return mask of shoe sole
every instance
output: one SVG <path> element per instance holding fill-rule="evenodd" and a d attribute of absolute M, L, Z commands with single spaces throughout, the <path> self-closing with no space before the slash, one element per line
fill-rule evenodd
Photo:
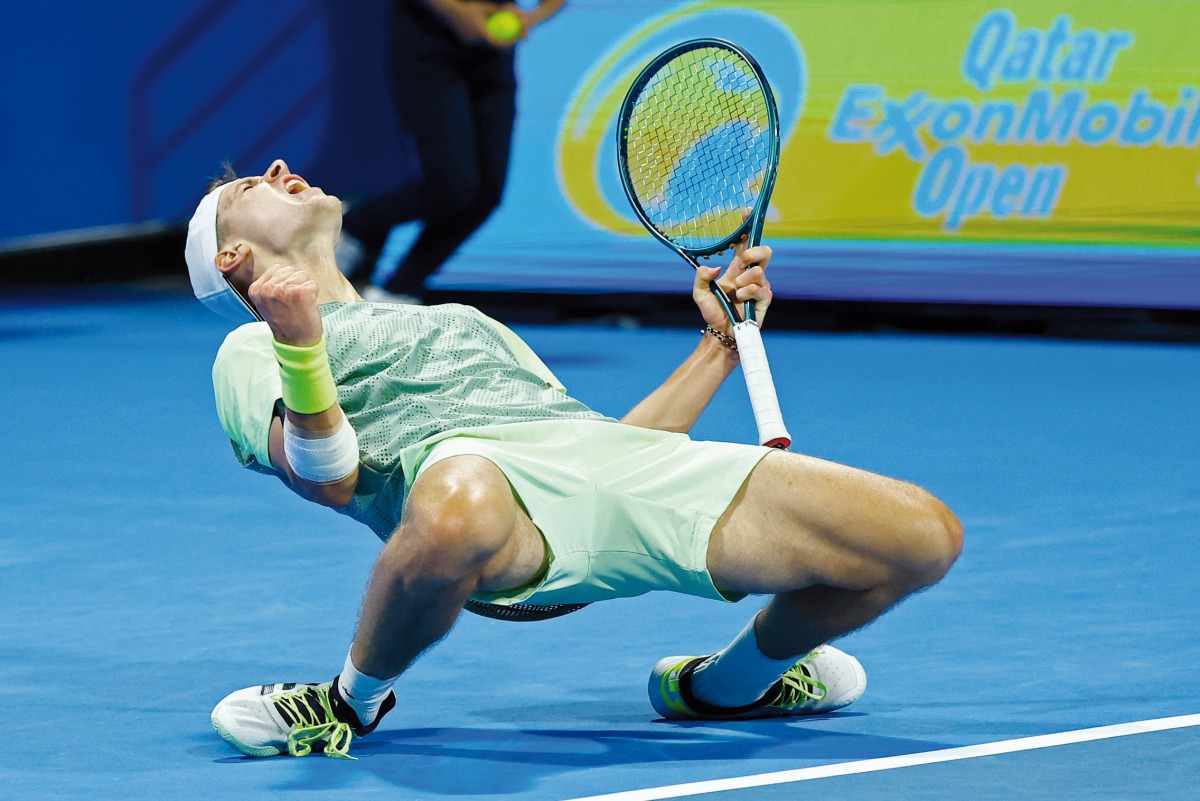
<path fill-rule="evenodd" d="M 239 740 L 214 717 L 211 721 L 214 728 L 221 737 L 234 748 L 245 755 L 252 757 L 268 757 L 280 755 L 284 753 L 280 748 L 272 746 L 264 746 L 258 747 L 247 745 Z"/>

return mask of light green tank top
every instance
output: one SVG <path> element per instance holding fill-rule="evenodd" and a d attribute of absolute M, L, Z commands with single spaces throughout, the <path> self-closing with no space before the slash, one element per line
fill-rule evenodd
<path fill-rule="evenodd" d="M 424 307 L 356 302 L 321 305 L 328 354 L 340 404 L 358 436 L 361 469 L 354 499 L 340 511 L 368 525 L 381 539 L 389 537 L 401 518 L 406 486 L 399 455 L 404 448 L 450 430 L 547 419 L 609 419 L 565 394 L 555 378 L 514 334 L 472 307 L 454 304 Z M 213 375 L 219 415 L 242 465 L 269 464 L 265 442 L 278 385 L 278 372 L 270 347 L 270 334 L 245 325 L 229 336 L 218 355 Z"/>

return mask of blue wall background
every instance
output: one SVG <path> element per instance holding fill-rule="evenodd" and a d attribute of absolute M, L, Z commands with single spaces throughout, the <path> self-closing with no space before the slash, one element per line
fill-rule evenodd
<path fill-rule="evenodd" d="M 206 181 L 227 158 L 241 171 L 261 170 L 274 155 L 286 154 L 298 167 L 319 173 L 331 192 L 354 193 L 379 190 L 404 163 L 382 78 L 384 3 L 361 0 L 282 2 L 263 0 L 186 0 L 169 4 L 138 0 L 127 3 L 73 2 L 17 4 L 5 9 L 9 38 L 0 54 L 4 80 L 0 87 L 0 148 L 5 154 L 6 191 L 0 199 L 0 242 L 59 231 L 160 220 L 185 221 Z"/>

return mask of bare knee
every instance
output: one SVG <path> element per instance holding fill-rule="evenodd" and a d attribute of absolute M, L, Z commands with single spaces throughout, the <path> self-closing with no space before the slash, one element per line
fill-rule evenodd
<path fill-rule="evenodd" d="M 400 551 L 399 558 L 428 578 L 458 579 L 478 574 L 507 544 L 511 535 L 517 507 L 506 479 L 492 463 L 480 457 L 462 456 L 449 458 L 430 467 L 413 486 L 406 503 L 403 521 L 389 542 L 389 549 Z"/>
<path fill-rule="evenodd" d="M 958 558 L 962 550 L 964 533 L 961 522 L 947 506 L 927 491 L 913 487 L 911 514 L 902 529 L 905 539 L 903 563 L 898 566 L 901 580 L 912 585 L 916 589 L 927 587 L 941 580 Z"/>

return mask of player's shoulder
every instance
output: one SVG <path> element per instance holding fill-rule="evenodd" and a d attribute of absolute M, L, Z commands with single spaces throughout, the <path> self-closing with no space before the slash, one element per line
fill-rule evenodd
<path fill-rule="evenodd" d="M 255 322 L 242 325 L 230 332 L 219 347 L 213 365 L 214 380 L 232 373 L 254 373 L 262 363 L 274 363 L 274 354 L 272 344 L 272 334 L 268 325 L 264 322 Z"/>
<path fill-rule="evenodd" d="M 271 350 L 272 334 L 267 323 L 261 321 L 243 324 L 227 334 L 217 352 L 217 361 L 236 357 L 239 353 Z"/>

